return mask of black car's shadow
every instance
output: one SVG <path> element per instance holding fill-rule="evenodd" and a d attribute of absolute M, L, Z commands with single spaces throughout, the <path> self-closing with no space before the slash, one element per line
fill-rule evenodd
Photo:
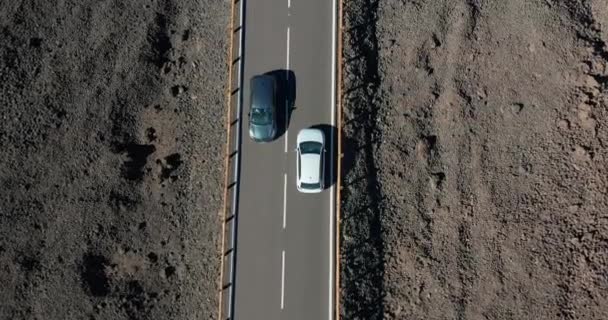
<path fill-rule="evenodd" d="M 312 126 L 311 128 L 320 129 L 323 133 L 325 137 L 325 143 L 324 164 L 324 179 L 325 183 L 324 188 L 326 189 L 330 187 L 336 183 L 337 177 L 337 128 L 334 126 L 325 124 L 321 124 Z"/>
<path fill-rule="evenodd" d="M 279 138 L 286 132 L 289 125 L 292 113 L 295 109 L 296 91 L 296 77 L 294 71 L 283 69 L 279 69 L 267 72 L 264 74 L 273 76 L 277 82 L 276 103 L 277 101 L 277 133 L 275 139 Z"/>

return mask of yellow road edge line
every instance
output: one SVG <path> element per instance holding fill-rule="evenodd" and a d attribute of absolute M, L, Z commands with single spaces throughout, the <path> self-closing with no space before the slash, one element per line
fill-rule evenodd
<path fill-rule="evenodd" d="M 223 310 L 224 264 L 226 222 L 226 216 L 228 208 L 228 198 L 229 170 L 230 144 L 231 130 L 231 103 L 232 81 L 232 67 L 234 32 L 234 22 L 235 0 L 231 0 L 231 13 L 230 22 L 228 28 L 229 35 L 228 36 L 229 41 L 228 52 L 228 61 L 227 59 L 228 69 L 227 102 L 226 121 L 226 143 L 225 162 L 224 197 L 221 224 L 220 268 L 219 281 L 219 296 L 218 300 L 219 304 L 218 316 L 218 320 L 222 320 Z"/>

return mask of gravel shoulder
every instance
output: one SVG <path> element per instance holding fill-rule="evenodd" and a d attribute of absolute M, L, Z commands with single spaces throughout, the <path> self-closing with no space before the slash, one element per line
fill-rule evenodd
<path fill-rule="evenodd" d="M 460 1 L 386 1 L 360 0 L 345 2 L 345 161 L 343 202 L 342 313 L 345 319 L 607 319 L 608 277 L 604 269 L 608 258 L 608 65 L 608 12 L 603 1 L 506 1 L 482 0 Z"/>
<path fill-rule="evenodd" d="M 219 267 L 219 223 L 222 201 L 226 67 L 229 2 L 211 1 L 1 1 L 0 6 L 0 103 L 2 122 L 0 129 L 0 186 L 0 319 L 212 319 L 216 317 Z"/>

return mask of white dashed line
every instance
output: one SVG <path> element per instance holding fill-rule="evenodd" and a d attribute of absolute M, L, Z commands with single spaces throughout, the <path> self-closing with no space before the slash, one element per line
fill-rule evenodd
<path fill-rule="evenodd" d="M 286 63 L 286 67 L 287 71 L 289 69 L 289 65 L 290 41 L 290 27 L 288 27 L 287 30 L 287 48 Z"/>
<path fill-rule="evenodd" d="M 287 174 L 284 174 L 284 190 L 283 209 L 283 229 L 287 228 L 286 227 L 286 197 L 287 179 Z"/>
<path fill-rule="evenodd" d="M 282 254 L 282 267 L 281 278 L 282 276 L 281 283 L 281 310 L 285 309 L 284 308 L 284 292 L 285 274 L 285 252 L 283 249 Z"/>

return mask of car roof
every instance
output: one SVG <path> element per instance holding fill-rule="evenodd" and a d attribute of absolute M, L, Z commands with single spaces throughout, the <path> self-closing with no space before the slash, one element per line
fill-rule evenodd
<path fill-rule="evenodd" d="M 317 154 L 301 154 L 300 169 L 301 173 L 300 181 L 304 183 L 308 183 L 310 184 L 315 183 L 319 183 L 321 178 L 320 175 L 321 174 L 320 169 L 321 159 L 322 153 L 321 155 Z"/>
<path fill-rule="evenodd" d="M 275 80 L 273 76 L 267 75 L 258 75 L 251 78 L 250 82 L 251 92 L 251 104 L 252 108 L 267 109 L 272 109 L 274 102 Z"/>

